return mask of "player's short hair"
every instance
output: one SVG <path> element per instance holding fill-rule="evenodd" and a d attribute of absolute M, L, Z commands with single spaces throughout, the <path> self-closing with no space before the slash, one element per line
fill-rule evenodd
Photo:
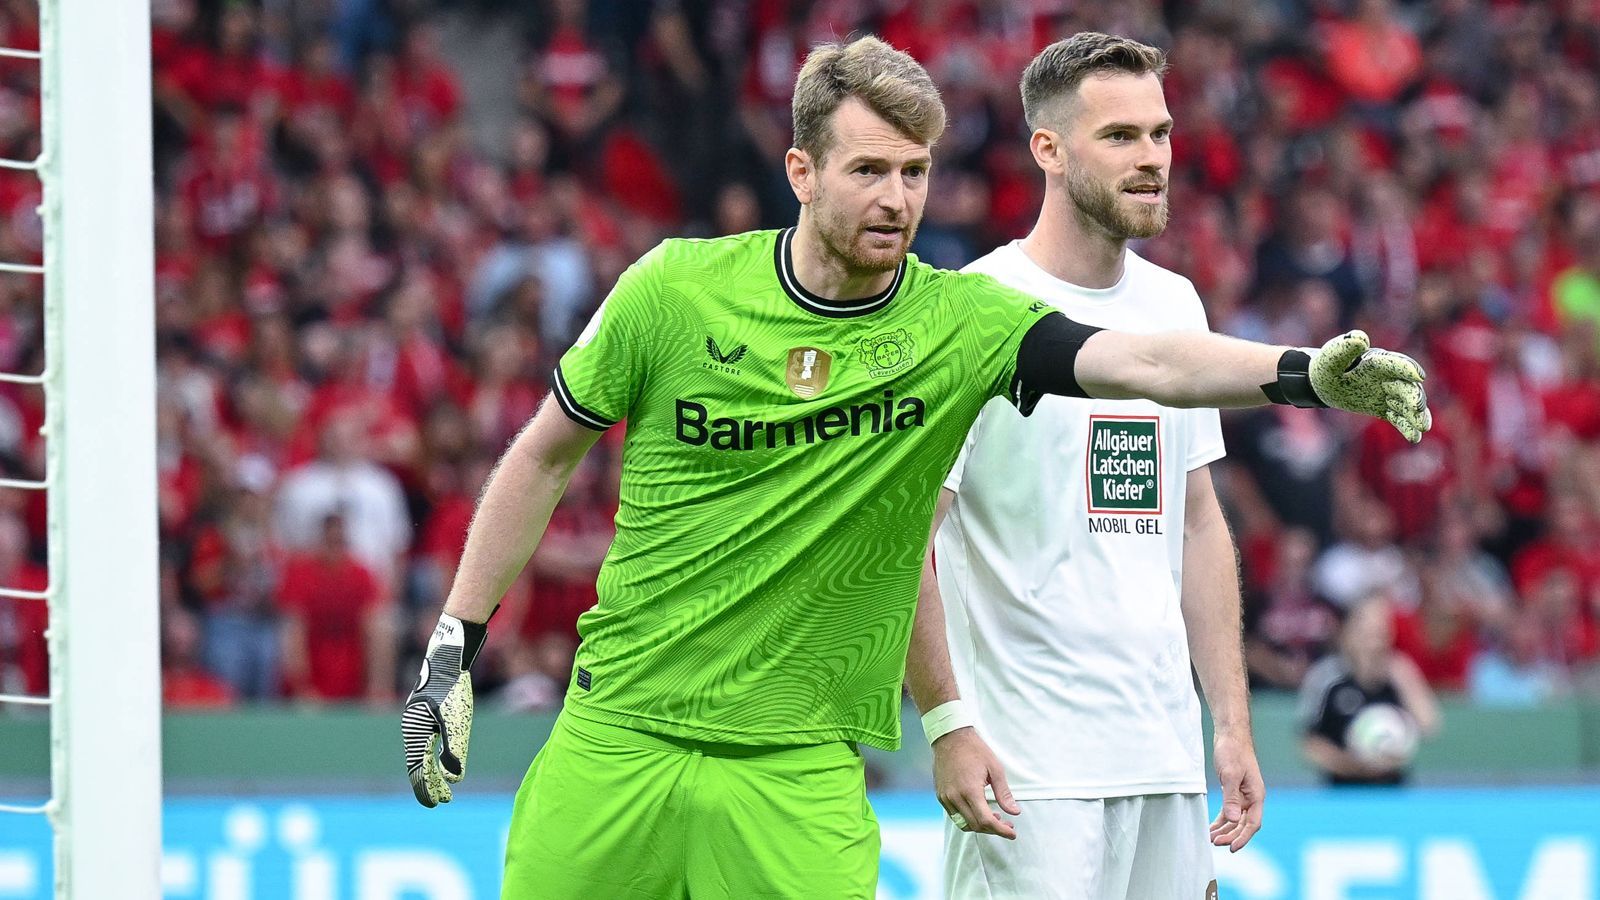
<path fill-rule="evenodd" d="M 1030 129 L 1042 127 L 1041 121 L 1060 110 L 1063 101 L 1071 98 L 1081 83 L 1091 75 L 1124 73 L 1139 76 L 1154 73 L 1159 79 L 1168 69 L 1167 55 L 1163 50 L 1127 38 L 1096 32 L 1081 32 L 1044 48 L 1026 67 L 1020 84 L 1025 118 Z"/>
<path fill-rule="evenodd" d="M 833 143 L 832 116 L 847 98 L 857 98 L 908 138 L 933 146 L 945 131 L 946 113 L 937 88 L 923 66 L 905 52 L 899 51 L 879 39 L 868 36 L 846 43 L 823 43 L 811 49 L 798 74 L 792 98 L 794 145 L 820 163 Z"/>

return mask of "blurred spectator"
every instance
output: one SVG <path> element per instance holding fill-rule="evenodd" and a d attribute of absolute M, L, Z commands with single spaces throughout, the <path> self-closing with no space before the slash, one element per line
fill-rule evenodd
<path fill-rule="evenodd" d="M 1350 748 L 1351 726 L 1365 708 L 1382 705 L 1396 708 L 1411 720 L 1421 737 L 1430 737 L 1439 729 L 1439 711 L 1432 692 L 1416 665 L 1394 648 L 1390 609 L 1384 600 L 1378 598 L 1360 601 L 1349 613 L 1339 633 L 1338 652 L 1322 660 L 1307 673 L 1300 695 L 1303 753 L 1331 785 L 1391 785 L 1405 782 L 1409 758 L 1364 758 Z"/>
<path fill-rule="evenodd" d="M 1480 623 L 1465 596 L 1455 589 L 1436 564 L 1429 564 L 1420 571 L 1420 599 L 1414 610 L 1395 609 L 1392 630 L 1394 646 L 1415 665 L 1431 686 L 1438 690 L 1457 692 L 1465 689 L 1467 673 L 1474 658 L 1481 648 Z"/>
<path fill-rule="evenodd" d="M 1585 592 L 1582 584 L 1570 569 L 1550 569 L 1534 586 L 1526 598 L 1524 610 L 1535 628 L 1541 656 L 1562 666 L 1569 671 L 1575 671 L 1594 661 L 1600 653 L 1600 632 L 1593 617 L 1585 607 L 1585 597 L 1593 597 L 1593 591 Z"/>
<path fill-rule="evenodd" d="M 232 706 L 236 696 L 228 683 L 215 676 L 200 664 L 200 630 L 192 613 L 181 609 L 171 609 L 164 613 L 161 620 L 162 640 L 162 703 L 168 709 L 220 709 Z"/>
<path fill-rule="evenodd" d="M 576 334 L 574 325 L 580 313 L 589 306 L 591 288 L 588 249 L 576 237 L 562 233 L 562 223 L 557 220 L 555 211 L 543 204 L 532 204 L 525 210 L 520 231 L 497 244 L 484 256 L 472 279 L 466 299 L 468 315 L 475 324 L 501 317 L 510 311 L 506 302 L 518 285 L 529 279 L 536 279 L 542 301 L 536 306 L 537 320 L 531 324 L 542 333 L 564 343 Z"/>
<path fill-rule="evenodd" d="M 1257 493 L 1276 517 L 1286 525 L 1303 527 L 1311 531 L 1321 543 L 1332 539 L 1334 480 L 1344 439 L 1326 416 L 1315 411 L 1275 405 L 1233 418 L 1225 433 L 1230 461 L 1248 469 L 1250 477 L 1242 483 Z"/>
<path fill-rule="evenodd" d="M 1481 549 L 1477 538 L 1478 530 L 1468 510 L 1458 506 L 1446 509 L 1441 516 L 1433 549 L 1435 569 L 1441 582 L 1441 588 L 1463 599 L 1464 604 L 1477 621 L 1494 630 L 1499 630 L 1513 611 L 1516 601 L 1505 567 L 1491 555 Z"/>
<path fill-rule="evenodd" d="M 1374 107 L 1393 101 L 1419 71 L 1421 56 L 1418 41 L 1395 17 L 1390 0 L 1357 0 L 1352 18 L 1327 22 L 1323 27 L 1328 69 L 1334 80 L 1356 101 Z"/>
<path fill-rule="evenodd" d="M 1570 689 L 1568 669 L 1561 658 L 1548 655 L 1543 626 L 1535 610 L 1523 609 L 1514 614 L 1499 644 L 1482 653 L 1473 661 L 1468 678 L 1468 695 L 1474 702 L 1488 706 L 1511 707 L 1534 707 L 1566 694 Z"/>
<path fill-rule="evenodd" d="M 239 462 L 235 489 L 221 521 L 201 528 L 189 553 L 187 585 L 204 612 L 200 659 L 228 686 L 230 695 L 251 700 L 275 698 L 280 688 L 280 631 L 275 602 L 281 562 L 271 532 L 271 491 L 274 477 L 269 464 L 258 457 L 247 457 Z M 172 638 L 187 649 L 188 634 L 179 632 Z"/>
<path fill-rule="evenodd" d="M 1306 530 L 1295 528 L 1283 531 L 1279 537 L 1270 580 L 1265 587 L 1247 592 L 1243 610 L 1244 654 L 1253 689 L 1265 688 L 1292 691 L 1297 690 L 1308 668 L 1330 650 L 1338 628 L 1336 610 L 1314 594 L 1309 576 L 1316 545 L 1314 536 Z"/>
<path fill-rule="evenodd" d="M 313 700 L 354 700 L 364 698 L 379 702 L 392 699 L 395 689 L 395 660 L 392 623 L 380 583 L 373 573 L 354 555 L 346 540 L 345 519 L 341 514 L 325 515 L 315 548 L 291 555 L 285 564 L 278 600 L 283 616 L 283 670 L 289 696 Z"/>
<path fill-rule="evenodd" d="M 1425 538 L 1433 531 L 1439 509 L 1451 496 L 1451 489 L 1464 470 L 1455 466 L 1452 426 L 1441 410 L 1435 417 L 1432 429 L 1422 443 L 1412 445 L 1385 423 L 1376 419 L 1361 423 L 1356 450 L 1356 470 L 1366 490 L 1375 495 L 1394 517 L 1398 539 L 1409 542 Z"/>
<path fill-rule="evenodd" d="M 1351 323 L 1365 298 L 1356 266 L 1343 235 L 1347 225 L 1344 206 L 1339 197 L 1325 187 L 1307 184 L 1291 193 L 1280 229 L 1267 237 L 1258 250 L 1256 259 L 1258 291 L 1289 288 L 1308 280 L 1320 280 L 1330 287 L 1337 300 L 1337 323 Z"/>
<path fill-rule="evenodd" d="M 287 551 L 305 551 L 322 546 L 330 515 L 341 516 L 341 534 L 347 532 L 351 549 L 378 581 L 378 590 L 388 592 L 398 575 L 400 555 L 407 550 L 411 537 L 410 519 L 401 486 L 393 474 L 368 459 L 366 428 L 356 410 L 345 410 L 328 418 L 322 430 L 320 457 L 286 473 L 280 486 L 275 517 L 276 536 Z"/>
<path fill-rule="evenodd" d="M 602 46 L 591 33 L 585 18 L 587 4 L 579 0 L 556 0 L 548 5 L 552 18 L 534 39 L 521 88 L 521 101 L 526 109 L 551 126 L 566 160 L 576 164 L 585 154 L 592 153 L 599 129 L 618 111 L 625 94 L 617 55 L 626 51 L 622 48 Z"/>
<path fill-rule="evenodd" d="M 1362 496 L 1353 502 L 1346 516 L 1345 539 L 1326 550 L 1317 561 L 1312 571 L 1312 583 L 1317 593 L 1344 612 L 1365 597 L 1380 593 L 1411 605 L 1416 597 L 1415 577 L 1403 552 L 1395 543 L 1395 519 L 1387 506 Z"/>
<path fill-rule="evenodd" d="M 1566 572 L 1571 578 L 1579 595 L 1586 595 L 1600 586 L 1600 548 L 1597 544 L 1593 524 L 1594 519 L 1582 497 L 1573 492 L 1561 492 L 1550 495 L 1546 534 L 1522 548 L 1513 559 L 1512 573 L 1518 592 L 1526 598 L 1531 598 L 1554 570 Z"/>

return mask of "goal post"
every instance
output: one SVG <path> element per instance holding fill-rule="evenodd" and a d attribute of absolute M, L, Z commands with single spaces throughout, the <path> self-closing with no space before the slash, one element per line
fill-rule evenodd
<path fill-rule="evenodd" d="M 45 294 L 50 603 L 52 798 L 57 898 L 155 900 L 160 897 L 161 786 L 153 260 L 153 194 L 149 4 L 124 0 L 40 0 L 41 32 Z"/>

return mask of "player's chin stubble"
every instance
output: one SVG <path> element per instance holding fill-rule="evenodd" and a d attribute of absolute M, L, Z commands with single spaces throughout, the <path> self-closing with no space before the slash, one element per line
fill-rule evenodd
<path fill-rule="evenodd" d="M 898 247 L 870 255 L 862 249 L 862 240 L 866 232 L 864 227 L 844 216 L 831 213 L 817 207 L 818 234 L 823 245 L 830 254 L 844 263 L 848 272 L 864 274 L 876 274 L 894 270 L 902 263 L 915 237 L 919 221 L 907 223 Z M 821 200 L 820 192 L 815 200 Z"/>
<path fill-rule="evenodd" d="M 1080 216 L 1102 229 L 1118 240 L 1140 239 L 1158 236 L 1167 226 L 1169 214 L 1167 196 L 1164 191 L 1161 204 L 1155 207 L 1141 206 L 1136 212 L 1128 213 L 1120 204 L 1121 196 L 1120 191 L 1089 176 L 1077 167 L 1069 167 L 1066 182 L 1068 194 Z"/>

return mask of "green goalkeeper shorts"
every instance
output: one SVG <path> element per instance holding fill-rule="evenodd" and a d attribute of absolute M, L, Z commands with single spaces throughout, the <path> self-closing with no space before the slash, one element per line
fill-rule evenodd
<path fill-rule="evenodd" d="M 690 741 L 592 722 L 565 711 L 535 759 L 517 795 L 508 836 L 502 900 L 753 900 L 757 898 L 804 898 L 808 900 L 871 900 L 875 895 L 879 854 L 878 824 L 866 797 L 862 758 L 853 743 L 760 747 Z"/>

